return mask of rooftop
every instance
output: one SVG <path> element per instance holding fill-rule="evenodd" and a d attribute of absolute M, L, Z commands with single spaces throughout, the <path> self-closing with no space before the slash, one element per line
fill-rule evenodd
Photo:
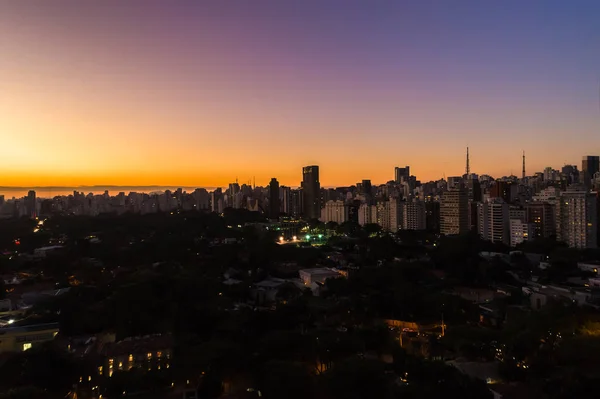
<path fill-rule="evenodd" d="M 109 357 L 122 356 L 131 354 L 151 352 L 161 350 L 170 349 L 173 344 L 172 337 L 169 335 L 156 334 L 156 335 L 137 337 L 132 337 L 116 342 L 108 343 L 103 346 L 101 350 L 102 354 Z"/>

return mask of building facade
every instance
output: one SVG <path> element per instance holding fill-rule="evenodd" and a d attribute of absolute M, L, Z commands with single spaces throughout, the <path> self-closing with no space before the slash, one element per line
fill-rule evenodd
<path fill-rule="evenodd" d="M 591 193 L 581 188 L 573 188 L 562 193 L 560 199 L 557 203 L 556 208 L 556 225 L 557 239 L 566 243 L 571 247 L 576 248 L 597 248 L 598 206 L 597 197 L 595 193 Z"/>
<path fill-rule="evenodd" d="M 402 205 L 402 229 L 407 230 L 424 230 L 427 228 L 426 219 L 426 204 L 422 201 L 414 201 L 410 202 L 404 202 Z"/>
<path fill-rule="evenodd" d="M 325 223 L 332 222 L 339 224 L 343 223 L 349 220 L 348 211 L 348 206 L 342 201 L 335 201 L 331 200 L 326 202 L 324 207 L 321 211 L 321 221 Z"/>
<path fill-rule="evenodd" d="M 307 219 L 318 219 L 321 213 L 320 198 L 321 195 L 319 175 L 319 167 L 315 165 L 311 166 L 307 166 L 303 168 L 303 172 L 302 191 L 303 195 L 304 217 Z"/>
<path fill-rule="evenodd" d="M 440 233 L 446 235 L 454 235 L 466 233 L 469 229 L 468 214 L 468 196 L 467 192 L 464 188 L 460 187 L 445 192 L 440 202 Z"/>
<path fill-rule="evenodd" d="M 524 222 L 519 219 L 510 219 L 510 246 L 514 247 L 524 242 L 534 238 L 535 233 L 535 229 L 533 224 Z"/>

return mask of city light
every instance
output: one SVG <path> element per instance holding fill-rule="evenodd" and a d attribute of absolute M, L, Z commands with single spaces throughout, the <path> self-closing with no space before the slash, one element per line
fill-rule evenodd
<path fill-rule="evenodd" d="M 305 240 L 310 240 L 310 235 L 307 234 L 305 238 L 307 239 Z"/>
<path fill-rule="evenodd" d="M 293 241 L 296 241 L 297 240 L 297 236 L 293 236 Z"/>
<path fill-rule="evenodd" d="M 279 237 L 280 242 L 283 242 L 284 241 L 284 237 L 282 236 Z"/>

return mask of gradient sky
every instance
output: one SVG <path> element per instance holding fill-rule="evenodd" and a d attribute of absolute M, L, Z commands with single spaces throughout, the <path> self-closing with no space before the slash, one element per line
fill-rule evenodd
<path fill-rule="evenodd" d="M 569 163 L 580 165 L 582 155 L 600 154 L 600 1 L 569 0 L 414 0 L 410 1 L 348 0 L 209 0 L 203 1 L 105 0 L 101 1 L 59 0 L 0 0 L 0 185 L 70 185 L 91 184 L 215 186 L 256 176 L 257 185 L 267 184 L 271 176 L 286 185 L 299 185 L 302 165 L 320 164 L 322 185 L 348 185 L 369 177 L 377 184 L 392 179 L 394 166 L 409 165 L 421 181 L 464 173 L 464 147 L 470 146 L 472 171 L 499 176 L 521 172 L 521 150 L 527 151 L 528 173 Z"/>

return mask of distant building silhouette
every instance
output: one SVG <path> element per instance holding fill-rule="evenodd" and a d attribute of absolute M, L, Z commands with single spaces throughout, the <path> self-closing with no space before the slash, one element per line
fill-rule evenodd
<path fill-rule="evenodd" d="M 410 176 L 410 166 L 409 166 L 402 167 L 395 167 L 395 182 L 399 184 L 405 181 L 408 181 Z"/>
<path fill-rule="evenodd" d="M 280 188 L 279 183 L 276 178 L 272 178 L 269 185 L 269 217 L 272 219 L 276 219 L 279 217 L 280 209 Z"/>
<path fill-rule="evenodd" d="M 28 194 L 26 198 L 25 204 L 27 215 L 27 216 L 31 218 L 35 218 L 37 215 L 37 207 L 36 192 L 32 190 L 27 193 Z"/>
<path fill-rule="evenodd" d="M 591 180 L 594 176 L 595 173 L 600 171 L 600 156 L 588 156 L 583 157 L 582 161 L 582 165 L 583 183 L 588 190 L 591 186 Z"/>
<path fill-rule="evenodd" d="M 320 198 L 320 194 L 319 167 L 314 165 L 312 166 L 307 166 L 303 168 L 303 174 L 302 189 L 303 195 L 304 217 L 307 219 L 319 219 L 321 215 Z"/>

